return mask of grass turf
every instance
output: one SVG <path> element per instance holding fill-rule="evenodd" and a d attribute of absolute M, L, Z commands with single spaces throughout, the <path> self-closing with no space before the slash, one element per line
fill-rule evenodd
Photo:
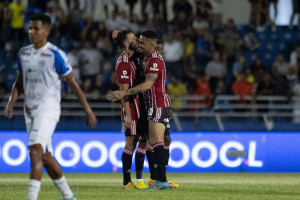
<path fill-rule="evenodd" d="M 153 199 L 157 200 L 166 199 L 170 200 L 213 199 L 227 200 L 240 199 L 268 199 L 273 200 L 282 199 L 286 200 L 291 199 L 300 199 L 300 174 L 272 174 L 236 173 L 187 173 L 183 174 L 175 173 L 169 173 L 168 176 L 172 181 L 180 184 L 180 188 L 163 191 L 130 190 L 125 190 L 121 189 L 122 179 L 122 174 L 118 173 L 102 173 L 80 174 L 68 174 L 65 175 L 71 188 L 79 200 L 90 200 L 107 199 L 112 200 L 116 199 L 121 200 L 131 199 L 129 200 Z M 28 178 L 28 174 L 14 173 L 0 174 L 0 200 L 4 200 L 27 199 Z M 47 174 L 44 174 L 41 189 L 39 195 L 39 200 L 57 200 L 62 198 Z M 149 174 L 144 174 L 144 180 L 148 182 Z M 136 177 L 133 173 L 132 177 Z"/>

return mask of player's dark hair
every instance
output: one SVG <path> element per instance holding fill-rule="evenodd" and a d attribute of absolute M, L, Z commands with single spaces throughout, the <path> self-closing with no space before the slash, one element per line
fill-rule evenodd
<path fill-rule="evenodd" d="M 158 36 L 156 32 L 151 30 L 147 30 L 149 31 L 144 31 L 141 35 L 149 39 L 154 39 L 158 40 Z"/>
<path fill-rule="evenodd" d="M 126 30 L 122 31 L 121 30 L 118 34 L 118 35 L 115 39 L 116 44 L 122 49 L 125 47 L 124 44 L 124 42 L 127 38 L 127 34 L 132 33 L 132 31 Z"/>
<path fill-rule="evenodd" d="M 51 26 L 51 19 L 48 15 L 42 14 L 35 14 L 31 16 L 30 19 L 32 21 L 41 21 L 43 25 L 47 25 Z"/>

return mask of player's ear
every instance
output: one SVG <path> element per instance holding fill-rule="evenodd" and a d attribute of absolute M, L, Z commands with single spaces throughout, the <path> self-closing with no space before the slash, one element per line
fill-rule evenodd
<path fill-rule="evenodd" d="M 43 28 L 45 31 L 47 37 L 50 33 L 51 29 L 50 25 L 45 24 L 44 23 Z"/>

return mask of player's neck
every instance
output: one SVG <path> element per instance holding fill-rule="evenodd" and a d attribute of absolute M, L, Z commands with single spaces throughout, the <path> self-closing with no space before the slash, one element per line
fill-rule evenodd
<path fill-rule="evenodd" d="M 39 42 L 36 43 L 33 43 L 33 45 L 34 49 L 38 50 L 39 49 L 46 45 L 47 44 L 47 40 Z"/>
<path fill-rule="evenodd" d="M 152 49 L 146 53 L 145 56 L 146 57 L 150 57 L 153 52 L 155 52 L 155 49 Z"/>
<path fill-rule="evenodd" d="M 124 53 L 128 55 L 128 57 L 131 57 L 133 55 L 134 51 L 128 49 L 124 49 L 123 52 Z"/>

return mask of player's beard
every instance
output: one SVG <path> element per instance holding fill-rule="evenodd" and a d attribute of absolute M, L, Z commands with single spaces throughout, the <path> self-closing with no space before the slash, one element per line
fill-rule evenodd
<path fill-rule="evenodd" d="M 131 42 L 129 45 L 129 50 L 136 51 L 137 47 L 137 44 L 135 42 Z"/>

